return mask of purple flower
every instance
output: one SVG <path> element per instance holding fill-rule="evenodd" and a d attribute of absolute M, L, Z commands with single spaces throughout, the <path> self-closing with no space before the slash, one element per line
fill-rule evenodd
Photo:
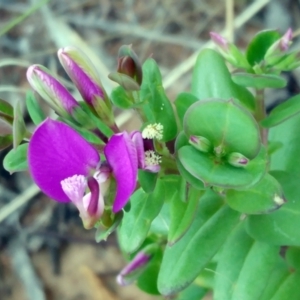
<path fill-rule="evenodd" d="M 36 128 L 29 143 L 28 155 L 29 169 L 33 179 L 43 192 L 54 200 L 61 202 L 73 202 L 79 210 L 85 228 L 92 228 L 102 215 L 104 207 L 104 198 L 110 183 L 111 176 L 115 176 L 117 187 L 117 191 L 113 207 L 114 212 L 120 211 L 128 201 L 135 189 L 137 176 L 137 155 L 133 143 L 126 143 L 124 137 L 126 133 L 113 136 L 109 141 L 104 150 L 108 163 L 100 162 L 100 156 L 96 149 L 72 128 L 65 124 L 59 121 L 52 120 L 48 118 Z"/>
<path fill-rule="evenodd" d="M 104 153 L 108 163 L 112 170 L 117 183 L 115 200 L 113 206 L 113 212 L 116 213 L 124 207 L 128 201 L 131 195 L 134 191 L 136 186 L 138 166 L 137 152 L 135 146 L 129 136 L 127 132 L 124 132 L 113 135 L 108 142 L 104 149 Z"/>
<path fill-rule="evenodd" d="M 100 217 L 103 211 L 104 205 L 102 193 L 100 193 L 100 184 L 110 177 L 107 173 L 106 178 L 98 181 L 89 175 L 96 171 L 100 161 L 100 157 L 97 151 L 73 129 L 67 125 L 61 122 L 52 120 L 48 118 L 36 128 L 29 143 L 28 155 L 29 169 L 33 179 L 42 191 L 51 198 L 59 202 L 67 202 L 71 201 L 75 204 L 79 211 L 85 227 L 87 229 L 91 228 Z M 89 187 L 90 192 L 85 195 L 87 187 Z"/>
<path fill-rule="evenodd" d="M 141 169 L 156 173 L 160 171 L 160 167 L 161 157 L 155 153 L 152 139 L 145 139 L 142 137 L 142 133 L 138 131 L 134 131 L 130 133 L 130 137 L 134 144 L 137 152 L 138 162 L 138 167 Z"/>
<path fill-rule="evenodd" d="M 77 175 L 83 175 L 85 178 L 91 171 L 96 169 L 100 161 L 100 157 L 97 151 L 72 128 L 62 122 L 53 120 L 49 118 L 39 125 L 33 134 L 29 144 L 28 154 L 29 168 L 33 179 L 45 194 L 57 201 L 62 202 L 69 202 L 69 199 L 62 189 L 60 182 L 65 179 Z"/>
<path fill-rule="evenodd" d="M 93 106 L 97 98 L 104 99 L 105 95 L 102 85 L 98 77 L 98 75 L 92 63 L 87 56 L 76 48 L 72 47 L 66 47 L 58 50 L 58 57 L 63 67 L 68 75 L 76 86 L 83 98 L 88 104 Z"/>
<path fill-rule="evenodd" d="M 35 91 L 57 112 L 62 115 L 66 113 L 71 114 L 74 108 L 80 105 L 78 103 L 65 87 L 56 79 L 52 76 L 48 69 L 42 66 L 38 65 L 33 65 L 28 68 L 27 73 L 27 78 L 30 84 Z"/>

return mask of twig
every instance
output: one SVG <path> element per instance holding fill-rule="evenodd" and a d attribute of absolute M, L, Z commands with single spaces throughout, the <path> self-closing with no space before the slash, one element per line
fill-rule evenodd
<path fill-rule="evenodd" d="M 1 208 L 0 213 L 0 223 L 4 220 L 15 211 L 25 204 L 40 192 L 39 188 L 34 184 L 33 184 L 21 194 L 14 199 L 8 204 Z"/>
<path fill-rule="evenodd" d="M 4 26 L 0 32 L 0 36 L 2 36 L 3 35 L 25 19 L 49 1 L 50 0 L 42 0 L 44 1 L 40 1 L 35 5 L 29 9 L 21 15 L 19 17 L 15 18 L 6 25 Z"/>
<path fill-rule="evenodd" d="M 234 0 L 226 0 L 226 27 L 227 37 L 230 42 L 234 42 Z"/>
<path fill-rule="evenodd" d="M 197 51 L 191 55 L 191 56 L 181 63 L 171 71 L 168 74 L 164 79 L 164 87 L 167 89 L 177 80 L 184 74 L 190 70 L 193 66 L 200 51 Z M 235 18 L 234 24 L 234 28 L 238 28 L 242 26 L 267 4 L 268 4 L 270 0 L 256 0 L 253 4 L 249 5 L 249 7 L 243 11 L 240 15 Z M 213 46 L 213 43 L 210 41 L 203 45 L 203 47 L 210 48 Z M 226 31 L 224 29 L 221 33 L 221 35 L 226 35 Z"/>
<path fill-rule="evenodd" d="M 42 284 L 35 271 L 30 260 L 30 258 L 21 240 L 18 237 L 11 240 L 8 246 L 9 255 L 10 255 L 15 273 L 17 274 L 25 288 L 28 299 L 41 300 L 46 300 L 46 298 L 42 286 Z"/>
<path fill-rule="evenodd" d="M 129 24 L 120 22 L 113 22 L 101 19 L 87 19 L 80 16 L 76 18 L 76 16 L 72 16 L 70 17 L 65 17 L 63 18 L 72 24 L 81 26 L 90 27 L 101 29 L 113 33 L 119 33 L 123 35 L 126 34 L 147 39 L 154 41 L 172 44 L 179 45 L 189 48 L 198 49 L 203 46 L 203 43 L 197 41 L 189 38 L 189 39 L 181 36 L 162 33 L 158 31 L 149 30 L 145 28 L 140 27 L 133 24 Z"/>

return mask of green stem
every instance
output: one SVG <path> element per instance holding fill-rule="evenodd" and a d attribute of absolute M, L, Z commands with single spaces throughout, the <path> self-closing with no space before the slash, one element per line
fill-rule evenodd
<path fill-rule="evenodd" d="M 266 117 L 266 113 L 264 99 L 264 90 L 262 89 L 257 89 L 256 92 L 256 104 L 255 113 L 254 115 L 257 122 L 259 123 Z M 268 133 L 267 129 L 264 128 L 259 125 L 262 142 L 265 146 L 267 143 L 268 137 Z"/>

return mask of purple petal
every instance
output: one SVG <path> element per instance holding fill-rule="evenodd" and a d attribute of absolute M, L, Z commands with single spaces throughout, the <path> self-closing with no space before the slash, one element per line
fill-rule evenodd
<path fill-rule="evenodd" d="M 287 51 L 291 43 L 293 37 L 293 33 L 291 28 L 290 27 L 287 31 L 282 37 L 280 41 L 280 47 L 282 51 Z"/>
<path fill-rule="evenodd" d="M 113 171 L 114 177 L 116 178 L 117 188 L 116 195 L 113 207 L 113 212 L 115 213 L 121 210 L 125 206 L 129 199 L 131 195 L 134 191 L 136 186 L 138 166 L 136 149 L 127 132 L 123 132 L 125 133 L 116 134 L 111 137 L 107 145 L 105 146 L 104 151 L 107 161 L 111 167 Z"/>
<path fill-rule="evenodd" d="M 68 75 L 76 86 L 83 98 L 88 104 L 93 105 L 93 97 L 97 96 L 103 99 L 104 95 L 102 88 L 95 80 L 94 68 L 88 57 L 87 57 L 77 49 L 70 47 L 69 47 L 58 50 L 58 57 L 63 67 Z M 71 57 L 71 53 L 78 58 L 78 62 L 75 62 Z M 90 77 L 90 73 L 94 75 Z"/>
<path fill-rule="evenodd" d="M 134 144 L 137 152 L 138 166 L 138 168 L 144 169 L 145 167 L 145 155 L 144 142 L 141 132 L 138 131 L 134 131 L 130 133 L 130 137 Z"/>
<path fill-rule="evenodd" d="M 136 255 L 130 263 L 123 268 L 117 277 L 117 283 L 123 286 L 128 285 L 135 281 L 137 276 L 133 276 L 136 275 L 140 275 L 135 272 L 140 271 L 142 271 L 149 261 L 151 257 L 151 255 L 147 254 L 142 251 Z"/>
<path fill-rule="evenodd" d="M 225 51 L 229 50 L 228 49 L 228 41 L 223 37 L 219 34 L 215 32 L 210 32 L 210 36 L 213 42 L 217 45 L 222 49 Z"/>
<path fill-rule="evenodd" d="M 100 188 L 98 183 L 96 179 L 94 177 L 90 176 L 88 179 L 88 185 L 91 192 L 91 195 L 89 204 L 87 208 L 88 213 L 92 216 L 96 214 L 98 210 L 98 205 L 100 192 Z"/>
<path fill-rule="evenodd" d="M 44 122 L 39 125 L 33 134 L 29 144 L 28 155 L 29 169 L 33 179 L 44 193 L 55 200 L 61 202 L 69 202 L 69 199 L 62 189 L 61 185 L 61 181 L 69 177 L 76 175 L 82 175 L 87 176 L 92 169 L 95 169 L 100 160 L 98 152 L 82 137 L 72 128 L 65 124 L 48 118 Z"/>
<path fill-rule="evenodd" d="M 27 78 L 30 84 L 35 91 L 55 109 L 63 108 L 65 110 L 69 113 L 71 113 L 74 107 L 78 106 L 78 103 L 64 86 L 56 79 L 52 76 L 47 68 L 39 65 L 33 65 L 28 68 L 27 73 Z"/>

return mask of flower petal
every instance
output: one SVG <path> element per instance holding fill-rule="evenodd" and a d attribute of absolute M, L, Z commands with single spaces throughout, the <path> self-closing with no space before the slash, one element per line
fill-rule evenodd
<path fill-rule="evenodd" d="M 55 110 L 59 112 L 62 110 L 66 110 L 68 113 L 72 113 L 73 108 L 79 106 L 78 102 L 77 102 L 65 87 L 56 79 L 51 75 L 48 69 L 40 65 L 33 65 L 28 68 L 27 73 L 27 78 L 29 82 L 32 87 L 44 100 L 48 102 L 51 107 Z"/>
<path fill-rule="evenodd" d="M 67 47 L 59 50 L 58 53 L 58 57 L 63 67 L 68 75 L 76 86 L 83 98 L 88 104 L 93 105 L 93 97 L 97 96 L 102 99 L 104 98 L 104 92 L 99 80 L 97 80 L 97 73 L 92 63 L 86 55 L 74 47 Z"/>
<path fill-rule="evenodd" d="M 144 169 L 145 167 L 145 154 L 144 143 L 141 132 L 137 131 L 134 131 L 130 133 L 130 137 L 134 144 L 137 152 L 138 166 L 139 168 Z"/>
<path fill-rule="evenodd" d="M 64 192 L 61 186 L 61 181 L 69 177 L 76 175 L 82 175 L 87 176 L 91 169 L 95 169 L 100 160 L 99 154 L 94 147 L 93 147 L 71 127 L 59 121 L 52 120 L 48 118 L 44 122 L 39 125 L 33 134 L 29 144 L 28 155 L 29 169 L 33 179 L 44 193 L 55 200 L 61 202 L 70 202 L 69 198 Z"/>
<path fill-rule="evenodd" d="M 115 178 L 117 183 L 117 188 L 116 195 L 113 207 L 113 212 L 115 213 L 121 210 L 125 206 L 129 199 L 131 195 L 134 191 L 136 186 L 138 166 L 136 149 L 127 132 L 122 133 L 113 135 L 104 149 L 104 153 L 106 157 L 107 161 L 111 167 Z"/>

